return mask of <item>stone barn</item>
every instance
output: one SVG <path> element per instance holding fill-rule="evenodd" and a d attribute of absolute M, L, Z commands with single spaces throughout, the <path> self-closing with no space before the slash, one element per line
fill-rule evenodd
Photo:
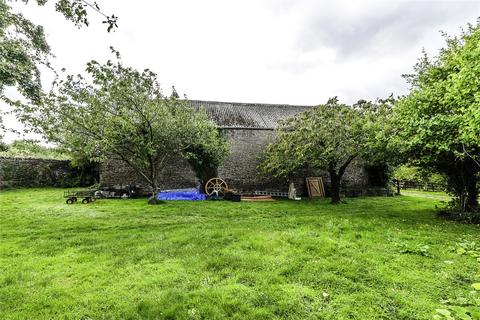
<path fill-rule="evenodd" d="M 289 118 L 300 112 L 305 111 L 314 106 L 274 104 L 239 103 L 190 100 L 189 102 L 194 109 L 204 108 L 208 116 L 217 126 L 227 139 L 230 145 L 230 154 L 218 169 L 218 176 L 224 179 L 230 188 L 243 192 L 260 191 L 288 191 L 288 185 L 286 181 L 278 181 L 262 178 L 258 176 L 257 166 L 259 162 L 259 157 L 267 144 L 274 140 L 274 130 L 279 120 Z M 159 184 L 163 189 L 173 189 L 200 186 L 194 172 L 186 161 L 175 161 L 175 164 L 170 165 L 162 172 Z M 144 185 L 143 179 L 122 163 L 110 160 L 102 164 L 100 172 L 100 183 L 105 186 L 124 186 L 129 184 Z M 357 186 L 366 184 L 367 179 L 364 168 L 352 164 L 345 174 L 344 179 L 348 184 Z M 297 187 L 301 194 L 305 192 L 304 178 L 315 173 L 306 173 L 297 179 Z M 328 182 L 328 175 L 324 173 L 316 173 L 322 175 Z"/>

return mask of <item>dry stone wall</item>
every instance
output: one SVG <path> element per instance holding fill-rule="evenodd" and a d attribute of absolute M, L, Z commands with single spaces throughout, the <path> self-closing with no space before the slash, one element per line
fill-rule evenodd
<path fill-rule="evenodd" d="M 66 160 L 40 159 L 28 158 L 12 158 L 0 157 L 0 188 L 13 187 L 42 187 L 46 186 L 53 187 L 73 187 L 83 185 L 88 185 L 94 183 L 94 177 L 90 176 L 85 176 L 83 172 L 77 169 L 71 167 L 70 162 Z"/>

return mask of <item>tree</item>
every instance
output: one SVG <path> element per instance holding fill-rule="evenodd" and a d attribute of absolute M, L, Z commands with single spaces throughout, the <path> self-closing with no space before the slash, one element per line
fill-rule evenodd
<path fill-rule="evenodd" d="M 66 19 L 72 21 L 76 26 L 80 27 L 89 25 L 88 13 L 87 9 L 91 9 L 100 15 L 105 19 L 101 22 L 107 25 L 107 31 L 110 32 L 116 28 L 118 28 L 117 22 L 119 18 L 113 14 L 111 15 L 107 15 L 102 11 L 101 11 L 100 7 L 96 1 L 92 3 L 84 0 L 59 0 L 55 3 L 55 7 L 57 11 L 63 14 Z M 36 0 L 37 4 L 44 5 L 48 0 Z M 25 2 L 28 2 L 28 0 L 21 0 Z"/>
<path fill-rule="evenodd" d="M 197 171 L 209 165 L 218 165 L 228 153 L 228 146 L 213 123 L 209 121 L 204 110 L 195 110 L 189 106 L 188 101 L 174 96 L 168 97 L 163 95 L 157 82 L 155 73 L 147 69 L 141 72 L 122 65 L 120 61 L 101 64 L 94 61 L 87 64 L 87 73 L 94 81 L 90 83 L 81 76 L 70 76 L 58 83 L 57 88 L 46 97 L 44 103 L 36 110 L 32 110 L 28 117 L 31 125 L 44 135 L 47 140 L 54 142 L 69 150 L 83 153 L 90 159 L 100 161 L 110 157 L 122 161 L 138 173 L 149 186 L 152 192 L 157 190 L 158 178 L 166 164 L 179 157 L 187 159 Z"/>
<path fill-rule="evenodd" d="M 392 140 L 393 147 L 403 152 L 413 165 L 433 170 L 446 175 L 448 187 L 456 198 L 457 207 L 464 211 L 472 211 L 478 208 L 478 175 L 480 168 L 478 161 L 480 154 L 479 120 L 480 100 L 480 26 L 469 25 L 468 29 L 462 32 L 461 37 L 446 37 L 446 47 L 441 50 L 437 58 L 430 59 L 425 53 L 414 68 L 415 73 L 405 76 L 411 87 L 410 93 L 398 101 L 395 110 L 395 123 L 398 133 L 396 139 Z"/>
<path fill-rule="evenodd" d="M 40 75 L 41 66 L 52 69 L 50 65 L 51 51 L 45 37 L 43 26 L 36 25 L 27 19 L 20 13 L 14 13 L 8 4 L 9 0 L 0 0 L 0 100 L 16 107 L 20 114 L 25 105 L 4 95 L 5 87 L 15 87 L 22 96 L 27 99 L 28 103 L 35 105 L 39 103 L 42 95 L 42 87 Z M 58 0 L 55 4 L 56 10 L 64 15 L 66 19 L 71 21 L 79 27 L 89 25 L 87 8 L 94 10 L 106 19 L 102 22 L 108 25 L 107 30 L 110 31 L 117 27 L 117 19 L 115 15 L 108 16 L 103 13 L 96 2 L 92 4 L 82 0 Z M 46 4 L 48 0 L 35 0 L 37 4 L 42 6 Z M 3 128 L 0 114 L 0 128 Z M 21 0 L 26 4 L 29 0 Z"/>
<path fill-rule="evenodd" d="M 307 166 L 311 168 L 327 170 L 330 176 L 331 190 L 331 201 L 335 204 L 340 202 L 340 186 L 342 178 L 347 168 L 354 159 L 364 156 L 380 145 L 381 139 L 376 139 L 375 128 L 379 125 L 377 119 L 384 107 L 370 102 L 361 101 L 352 107 L 338 102 L 337 98 L 332 98 L 324 105 L 320 105 L 308 111 L 298 114 L 292 118 L 280 122 L 276 132 L 276 140 L 266 148 L 263 161 L 260 165 L 260 170 L 277 178 L 285 178 L 289 179 Z"/>

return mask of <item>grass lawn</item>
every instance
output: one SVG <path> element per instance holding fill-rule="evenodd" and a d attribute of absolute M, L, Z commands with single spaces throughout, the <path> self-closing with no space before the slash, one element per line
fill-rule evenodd
<path fill-rule="evenodd" d="M 446 192 L 438 191 L 432 192 L 434 191 L 426 191 L 413 189 L 409 189 L 407 190 L 401 190 L 401 194 L 403 195 L 419 197 L 428 198 L 441 201 L 448 202 L 452 199 L 452 196 L 447 194 Z"/>
<path fill-rule="evenodd" d="M 474 257 L 457 250 L 468 242 L 480 240 L 480 227 L 450 222 L 436 218 L 434 212 L 435 200 L 408 196 L 348 199 L 348 203 L 334 206 L 325 201 L 282 201 L 266 203 L 198 202 L 171 202 L 157 206 L 148 206 L 145 200 L 101 200 L 91 204 L 64 204 L 62 189 L 26 189 L 0 192 L 0 319 L 273 319 L 432 319 L 436 309 L 445 308 L 446 300 L 477 299 L 471 285 L 478 280 L 480 265 Z"/>

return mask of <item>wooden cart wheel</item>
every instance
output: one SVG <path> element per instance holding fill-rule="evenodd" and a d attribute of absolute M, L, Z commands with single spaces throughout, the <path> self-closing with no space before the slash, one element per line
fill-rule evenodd
<path fill-rule="evenodd" d="M 213 178 L 207 181 L 205 185 L 205 191 L 208 196 L 217 194 L 220 195 L 224 195 L 226 189 L 227 191 L 228 187 L 225 181 L 220 178 L 216 177 L 218 178 Z"/>
<path fill-rule="evenodd" d="M 70 198 L 66 200 L 66 203 L 69 204 L 73 204 L 74 200 L 71 198 Z"/>

